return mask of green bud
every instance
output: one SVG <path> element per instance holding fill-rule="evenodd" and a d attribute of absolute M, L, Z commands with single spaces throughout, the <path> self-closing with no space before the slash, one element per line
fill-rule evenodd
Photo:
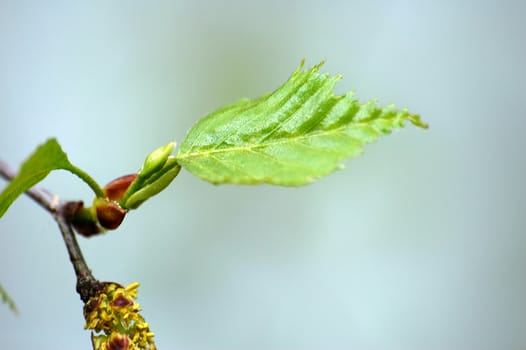
<path fill-rule="evenodd" d="M 170 156 L 161 170 L 152 175 L 144 182 L 143 187 L 151 184 L 158 181 L 158 179 L 164 175 L 166 173 L 171 170 L 178 165 L 175 156 Z"/>
<path fill-rule="evenodd" d="M 135 209 L 144 202 L 144 201 L 157 194 L 166 188 L 178 174 L 181 168 L 174 157 L 169 157 L 166 162 L 163 168 L 157 172 L 143 184 L 143 186 L 128 197 L 122 205 L 123 208 L 128 209 Z"/>
<path fill-rule="evenodd" d="M 138 173 L 138 176 L 143 179 L 146 179 L 161 169 L 162 169 L 175 147 L 176 142 L 172 142 L 160 147 L 149 154 L 146 158 L 141 169 Z"/>

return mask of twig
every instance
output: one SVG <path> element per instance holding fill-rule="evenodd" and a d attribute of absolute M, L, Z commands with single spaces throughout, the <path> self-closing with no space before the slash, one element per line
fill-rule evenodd
<path fill-rule="evenodd" d="M 71 220 L 75 212 L 82 204 L 82 202 L 64 201 L 57 196 L 35 185 L 25 193 L 45 209 L 52 214 L 59 227 L 77 278 L 77 284 L 76 289 L 83 301 L 87 302 L 91 296 L 96 295 L 99 290 L 103 284 L 94 278 L 83 256 L 71 224 Z M 12 169 L 4 161 L 0 160 L 0 176 L 9 181 L 16 177 L 16 172 Z"/>

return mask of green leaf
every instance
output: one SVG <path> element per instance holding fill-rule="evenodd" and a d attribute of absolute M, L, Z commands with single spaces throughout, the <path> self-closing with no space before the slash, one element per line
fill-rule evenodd
<path fill-rule="evenodd" d="M 3 303 L 7 304 L 11 311 L 16 314 L 17 313 L 18 313 L 16 306 L 14 302 L 8 294 L 4 289 L 0 283 L 0 295 Z"/>
<path fill-rule="evenodd" d="M 332 92 L 336 83 L 341 77 L 318 73 L 321 64 L 305 71 L 302 64 L 282 86 L 272 93 L 252 101 L 246 99 L 212 113 L 199 121 L 188 133 L 182 143 L 176 159 L 180 165 L 202 179 L 214 183 L 258 184 L 263 183 L 291 186 L 307 184 L 342 167 L 341 160 L 362 154 L 364 144 L 375 141 L 379 136 L 401 127 L 408 121 L 419 127 L 428 128 L 417 115 L 411 114 L 406 110 L 395 110 L 392 105 L 383 108 L 377 107 L 375 101 L 360 104 L 353 96 L 353 92 L 338 97 Z"/>
<path fill-rule="evenodd" d="M 0 217 L 2 217 L 12 203 L 23 193 L 44 179 L 51 171 L 60 169 L 67 170 L 77 175 L 91 187 L 98 197 L 104 197 L 103 193 L 98 184 L 84 172 L 69 162 L 67 155 L 61 148 L 56 139 L 53 138 L 48 140 L 37 148 L 35 152 L 23 163 L 17 176 L 11 181 L 0 195 Z"/>

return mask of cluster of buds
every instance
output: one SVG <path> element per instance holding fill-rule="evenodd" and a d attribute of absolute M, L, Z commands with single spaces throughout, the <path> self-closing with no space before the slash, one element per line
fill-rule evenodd
<path fill-rule="evenodd" d="M 95 197 L 92 207 L 84 207 L 81 202 L 72 220 L 73 225 L 78 233 L 88 237 L 107 230 L 113 230 L 120 226 L 128 210 L 137 208 L 145 201 L 165 189 L 177 175 L 181 168 L 172 154 L 175 147 L 175 142 L 171 142 L 153 151 L 148 155 L 138 173 L 122 176 L 110 182 L 103 189 L 105 198 Z"/>
<path fill-rule="evenodd" d="M 86 321 L 85 328 L 92 330 L 91 340 L 92 339 L 93 350 L 156 350 L 153 338 L 154 334 L 150 331 L 148 323 L 144 319 L 139 313 L 141 307 L 136 301 L 139 283 L 133 283 L 126 287 L 124 287 L 116 283 L 107 282 L 97 295 L 89 299 L 84 306 L 84 316 Z"/>

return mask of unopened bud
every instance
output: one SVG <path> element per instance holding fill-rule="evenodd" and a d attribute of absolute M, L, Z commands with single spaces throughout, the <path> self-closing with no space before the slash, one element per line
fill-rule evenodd
<path fill-rule="evenodd" d="M 96 213 L 94 212 L 93 208 L 85 208 L 82 202 L 78 202 L 78 206 L 73 215 L 71 222 L 75 230 L 80 234 L 86 237 L 90 237 L 103 231 L 103 229 L 99 226 L 98 221 L 96 217 Z"/>
<path fill-rule="evenodd" d="M 107 347 L 108 350 L 129 350 L 132 345 L 134 349 L 136 347 L 131 344 L 131 341 L 127 334 L 120 334 L 114 331 L 110 336 L 108 340 Z"/>
<path fill-rule="evenodd" d="M 146 179 L 158 171 L 163 168 L 164 165 L 173 151 L 175 147 L 175 142 L 172 142 L 160 147 L 149 154 L 146 158 L 141 169 L 138 174 L 139 177 Z"/>
<path fill-rule="evenodd" d="M 162 169 L 155 174 L 138 190 L 128 197 L 123 207 L 127 209 L 135 209 L 146 200 L 164 190 L 180 172 L 181 168 L 174 157 L 170 157 Z"/>
<path fill-rule="evenodd" d="M 106 200 L 107 199 L 96 198 L 94 201 L 94 205 L 96 212 L 97 217 L 100 225 L 106 229 L 115 229 L 120 226 L 125 216 L 127 211 L 123 209 L 115 202 Z"/>
<path fill-rule="evenodd" d="M 118 201 L 122 198 L 124 194 L 128 189 L 132 182 L 137 178 L 137 174 L 130 174 L 118 178 L 113 180 L 106 185 L 103 189 L 105 196 L 110 200 Z"/>

